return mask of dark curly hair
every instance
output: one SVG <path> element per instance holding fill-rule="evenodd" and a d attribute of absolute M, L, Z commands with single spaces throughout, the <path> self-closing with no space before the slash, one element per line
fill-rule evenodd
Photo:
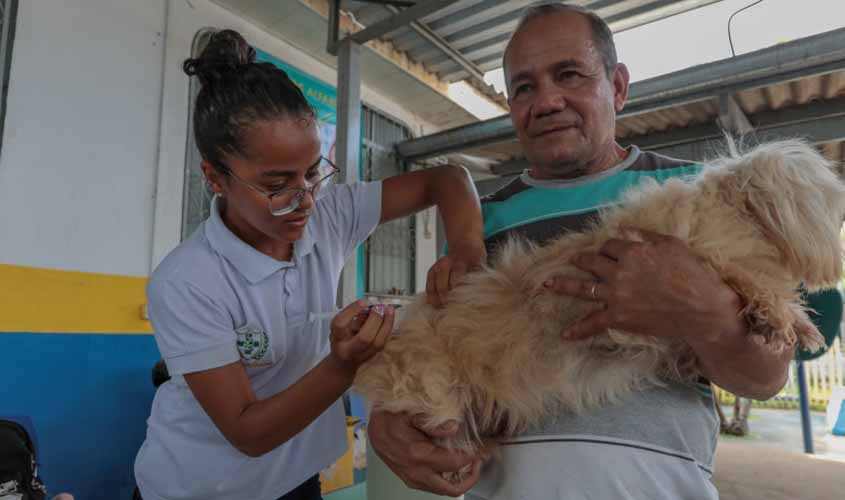
<path fill-rule="evenodd" d="M 202 87 L 196 99 L 193 116 L 194 133 L 197 146 L 203 158 L 222 174 L 228 175 L 230 170 L 225 161 L 225 157 L 234 155 L 248 157 L 245 141 L 246 133 L 257 122 L 288 118 L 313 118 L 315 114 L 299 87 L 288 77 L 287 73 L 270 63 L 255 61 L 256 52 L 238 32 L 231 30 L 224 30 L 213 34 L 199 57 L 186 60 L 183 65 L 184 72 L 199 79 Z"/>

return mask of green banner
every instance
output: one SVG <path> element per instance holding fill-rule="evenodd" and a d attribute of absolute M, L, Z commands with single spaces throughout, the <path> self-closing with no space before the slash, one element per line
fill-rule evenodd
<path fill-rule="evenodd" d="M 334 162 L 335 158 L 336 116 L 337 94 L 334 87 L 309 75 L 266 52 L 256 49 L 258 61 L 271 63 L 285 71 L 289 77 L 302 91 L 311 106 L 316 110 L 321 139 L 321 154 Z"/>

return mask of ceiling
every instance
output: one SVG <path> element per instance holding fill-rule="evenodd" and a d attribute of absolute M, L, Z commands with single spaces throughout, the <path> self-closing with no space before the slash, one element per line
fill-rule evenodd
<path fill-rule="evenodd" d="M 362 83 L 383 96 L 395 102 L 402 103 L 412 113 L 439 128 L 448 128 L 476 121 L 476 117 L 442 93 L 399 67 L 391 61 L 365 46 L 361 53 L 360 67 Z M 327 52 L 327 21 L 322 15 L 298 0 L 213 0 L 237 15 L 247 19 L 333 68 L 337 67 L 337 58 Z M 273 54 L 283 60 L 285 54 Z M 333 85 L 337 82 L 327 82 Z"/>

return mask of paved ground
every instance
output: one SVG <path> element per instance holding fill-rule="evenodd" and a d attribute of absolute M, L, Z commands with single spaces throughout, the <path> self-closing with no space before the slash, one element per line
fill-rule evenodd
<path fill-rule="evenodd" d="M 800 415 L 798 411 L 752 409 L 750 421 L 751 435 L 747 438 L 722 437 L 718 446 L 714 480 L 723 500 L 828 500 L 845 498 L 845 438 L 826 435 L 824 427 L 824 414 L 815 412 L 811 418 L 816 456 L 803 453 L 803 441 L 800 423 Z M 726 412 L 730 417 L 731 410 L 725 407 Z"/>
<path fill-rule="evenodd" d="M 810 456 L 799 452 L 789 451 L 776 447 L 757 446 L 744 441 L 734 440 L 720 442 L 717 452 L 717 462 L 714 480 L 723 500 L 831 500 L 845 498 L 845 461 L 838 461 Z"/>
<path fill-rule="evenodd" d="M 800 418 L 800 412 L 796 410 L 775 410 L 752 408 L 749 419 L 750 435 L 740 440 L 751 445 L 774 446 L 788 450 L 792 450 L 800 452 L 804 449 Z M 820 452 L 825 452 L 825 443 L 824 412 L 812 412 L 811 419 L 814 441 L 821 447 Z M 730 420 L 732 413 L 732 407 L 722 407 L 726 415 Z M 728 441 L 735 438 L 723 436 L 723 441 Z"/>

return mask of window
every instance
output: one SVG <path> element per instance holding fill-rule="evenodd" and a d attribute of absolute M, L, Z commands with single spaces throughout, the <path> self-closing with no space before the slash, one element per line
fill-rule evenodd
<path fill-rule="evenodd" d="M 411 295 L 415 293 L 415 217 L 408 217 L 380 225 L 364 245 L 366 275 L 365 292 L 374 295 Z M 411 137 L 410 130 L 398 122 L 364 105 L 362 120 L 362 179 L 369 180 L 382 179 L 408 171 L 408 166 L 396 156 L 393 148 L 395 144 Z"/>
<path fill-rule="evenodd" d="M 18 0 L 0 0 L 0 24 L 0 64 L 0 82 L 2 82 L 2 93 L 0 96 L 0 142 L 2 142 L 3 130 L 3 126 L 5 119 L 7 98 L 9 86 L 9 77 L 12 59 L 12 53 L 15 28 L 15 23 L 17 12 Z"/>
<path fill-rule="evenodd" d="M 191 77 L 189 87 L 189 110 L 188 114 L 185 177 L 183 195 L 182 240 L 187 239 L 194 231 L 209 215 L 212 194 L 205 180 L 200 167 L 201 161 L 201 156 L 195 141 L 193 126 L 193 111 L 194 103 L 201 87 L 200 82 L 196 77 Z M 192 57 L 197 57 L 207 44 L 210 37 L 216 30 L 206 29 L 197 33 L 194 39 L 191 52 Z"/>

